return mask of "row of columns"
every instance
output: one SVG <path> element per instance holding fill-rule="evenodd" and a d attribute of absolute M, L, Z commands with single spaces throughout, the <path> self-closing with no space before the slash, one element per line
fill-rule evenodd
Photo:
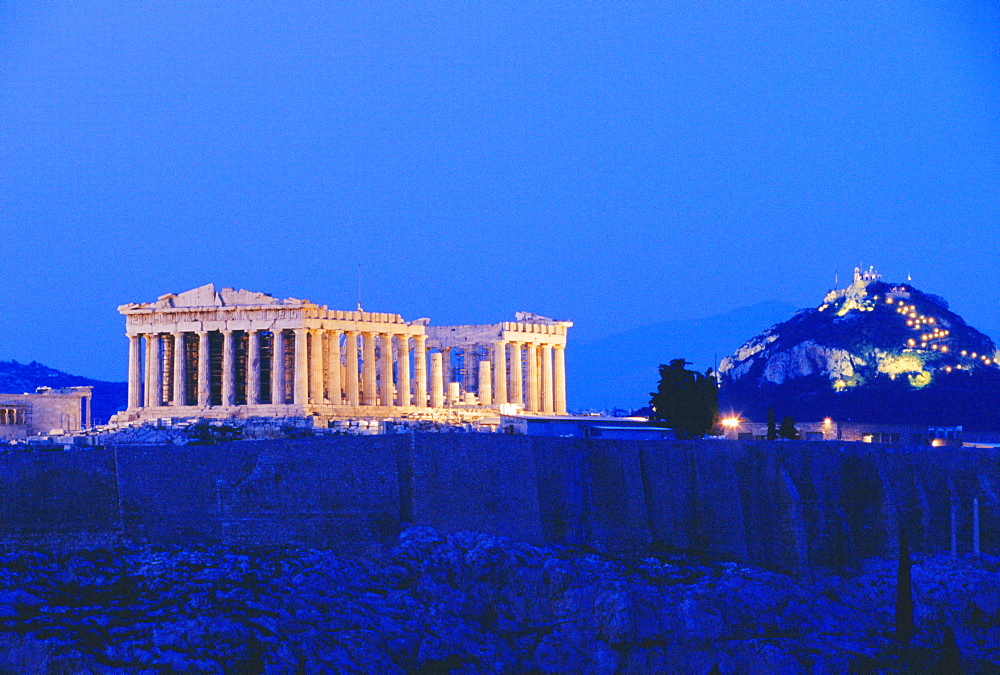
<path fill-rule="evenodd" d="M 466 392 L 475 391 L 482 405 L 517 404 L 532 412 L 566 414 L 565 345 L 559 344 L 533 343 L 501 340 L 487 346 L 471 345 L 463 348 L 461 377 L 456 377 L 451 367 L 451 348 L 445 348 L 443 356 L 444 387 L 455 386 L 456 381 Z M 481 348 L 488 353 L 486 360 L 479 360 Z"/>
<path fill-rule="evenodd" d="M 286 403 L 289 392 L 294 403 L 301 404 L 426 406 L 428 398 L 426 358 L 426 335 L 413 336 L 415 383 L 410 378 L 410 335 L 357 331 L 333 331 L 300 328 L 293 329 L 294 357 L 291 382 L 286 382 L 286 342 L 289 338 L 284 331 L 274 331 L 270 363 L 272 403 Z M 184 347 L 184 333 L 129 335 L 129 409 L 165 405 L 162 376 L 166 367 L 173 368 L 171 405 L 184 406 L 187 399 L 187 362 Z M 247 404 L 261 404 L 261 331 L 246 331 L 248 335 L 246 395 Z M 232 406 L 235 400 L 235 331 L 223 330 L 222 334 L 222 406 Z M 197 407 L 209 407 L 211 391 L 209 331 L 198 331 Z M 345 337 L 346 358 L 341 366 L 341 335 Z M 395 374 L 399 386 L 394 386 L 393 347 L 398 354 Z M 146 357 L 143 363 L 143 345 Z"/>
<path fill-rule="evenodd" d="M 445 406 L 446 385 L 453 380 L 449 353 L 432 352 L 429 383 L 426 335 L 413 336 L 413 378 L 410 372 L 410 335 L 297 328 L 290 337 L 283 331 L 273 331 L 270 390 L 272 403 L 283 404 L 290 398 L 295 404 L 364 405 L 439 407 Z M 566 412 L 565 346 L 504 341 L 493 343 L 492 360 L 479 361 L 476 387 L 481 405 L 522 404 L 527 411 L 562 414 Z M 186 405 L 188 377 L 184 332 L 129 335 L 129 408 Z M 261 331 L 247 331 L 246 404 L 263 404 L 261 393 Z M 221 405 L 235 405 L 236 340 L 232 330 L 222 330 Z M 196 406 L 204 408 L 210 406 L 211 384 L 209 331 L 198 331 L 197 336 Z M 294 363 L 291 382 L 286 382 L 286 339 L 294 339 Z M 473 350 L 466 351 L 465 388 L 468 392 L 471 381 Z M 172 396 L 164 397 L 162 375 L 172 369 Z M 140 340 L 144 340 L 146 358 L 143 364 Z M 341 352 L 341 335 L 345 336 L 344 356 Z M 522 362 L 527 363 L 527 373 L 522 371 Z"/>
<path fill-rule="evenodd" d="M 523 404 L 527 411 L 562 414 L 567 413 L 566 402 L 565 345 L 560 344 L 540 344 L 511 341 L 499 341 L 493 344 L 493 363 L 483 362 L 480 366 L 480 391 L 491 370 L 493 378 L 492 387 L 487 386 L 494 404 L 512 403 Z M 524 363 L 527 367 L 526 378 L 523 371 Z M 507 373 L 508 362 L 512 372 Z"/>
<path fill-rule="evenodd" d="M 24 409 L 14 408 L 0 408 L 0 425 L 26 425 L 26 420 Z"/>

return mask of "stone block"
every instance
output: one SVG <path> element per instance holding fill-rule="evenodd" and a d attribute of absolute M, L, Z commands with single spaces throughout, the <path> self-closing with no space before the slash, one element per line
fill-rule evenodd
<path fill-rule="evenodd" d="M 121 529 L 113 452 L 104 448 L 77 452 L 47 451 L 24 452 L 0 457 L 0 538 L 25 543 L 57 542 L 64 537 L 85 545 L 91 535 L 102 542 L 116 538 Z"/>
<path fill-rule="evenodd" d="M 412 455 L 412 518 L 416 523 L 433 527 L 444 532 L 467 530 L 481 531 L 507 536 L 534 543 L 542 543 L 543 537 L 536 480 L 535 458 L 531 449 L 531 439 L 490 434 L 422 434 L 415 434 Z"/>

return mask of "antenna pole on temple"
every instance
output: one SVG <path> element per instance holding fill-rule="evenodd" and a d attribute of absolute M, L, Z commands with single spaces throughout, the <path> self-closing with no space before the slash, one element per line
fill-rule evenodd
<path fill-rule="evenodd" d="M 361 266 L 359 263 L 357 272 L 358 284 L 358 290 L 357 311 L 363 311 L 362 306 L 362 297 L 361 274 Z"/>

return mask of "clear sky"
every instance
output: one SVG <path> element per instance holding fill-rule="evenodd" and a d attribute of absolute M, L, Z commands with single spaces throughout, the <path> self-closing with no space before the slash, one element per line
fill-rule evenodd
<path fill-rule="evenodd" d="M 0 358 L 33 359 L 78 374 L 122 381 L 126 370 L 124 323 L 115 306 L 209 283 L 306 298 L 337 308 L 353 308 L 360 265 L 365 309 L 448 323 L 499 322 L 521 309 L 577 321 L 571 343 L 674 318 L 698 318 L 772 299 L 809 307 L 860 262 L 943 296 L 975 327 L 995 329 L 1000 298 L 1000 11 L 985 2 L 930 2 L 925 0 L 586 2 L 292 2 L 148 0 L 4 0 L 0 5 Z"/>

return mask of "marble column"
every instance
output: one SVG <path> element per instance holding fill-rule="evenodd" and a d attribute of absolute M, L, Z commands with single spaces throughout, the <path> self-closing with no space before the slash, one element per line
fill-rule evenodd
<path fill-rule="evenodd" d="M 478 356 L 474 347 L 467 346 L 463 350 L 463 374 L 462 387 L 465 392 L 471 392 L 477 383 L 476 370 L 476 366 L 478 362 Z"/>
<path fill-rule="evenodd" d="M 554 382 L 553 386 L 554 392 L 554 412 L 557 414 L 567 414 L 566 378 L 565 367 L 565 345 L 554 345 L 554 371 L 553 376 Z"/>
<path fill-rule="evenodd" d="M 197 379 L 198 383 L 197 399 L 199 408 L 208 408 L 210 404 L 210 352 L 209 333 L 206 331 L 197 331 L 199 341 L 198 352 L 198 375 Z"/>
<path fill-rule="evenodd" d="M 352 331 L 346 331 L 346 385 L 347 403 L 351 406 L 360 406 L 359 383 L 359 362 L 358 353 L 359 349 L 358 342 L 359 333 Z"/>
<path fill-rule="evenodd" d="M 342 405 L 341 360 L 340 337 L 341 333 L 338 331 L 331 331 L 328 333 L 327 352 L 327 395 L 330 404 L 337 406 Z"/>
<path fill-rule="evenodd" d="M 310 397 L 313 405 L 320 405 L 324 404 L 324 398 L 325 382 L 323 365 L 324 359 L 323 338 L 325 330 L 311 330 L 309 332 L 311 345 L 310 350 L 309 362 L 310 374 Z"/>
<path fill-rule="evenodd" d="M 308 353 L 307 339 L 308 329 L 304 328 L 294 328 L 294 345 L 295 349 L 294 356 L 293 393 L 293 405 L 304 406 L 308 404 L 309 388 Z"/>
<path fill-rule="evenodd" d="M 493 376 L 494 381 L 493 394 L 493 403 L 499 405 L 507 403 L 507 379 L 506 356 L 506 341 L 499 341 L 494 343 L 493 352 Z"/>
<path fill-rule="evenodd" d="M 492 405 L 492 378 L 491 363 L 487 360 L 479 361 L 478 378 L 479 376 L 478 387 L 478 395 L 481 405 L 488 406 Z"/>
<path fill-rule="evenodd" d="M 247 405 L 256 405 L 260 403 L 261 375 L 260 343 L 262 335 L 260 330 L 251 330 L 247 331 L 248 339 L 247 380 Z"/>
<path fill-rule="evenodd" d="M 554 412 L 553 369 L 553 361 L 552 346 L 548 344 L 544 344 L 540 346 L 541 365 L 541 408 L 543 412 L 550 414 Z"/>
<path fill-rule="evenodd" d="M 160 401 L 163 406 L 173 405 L 173 368 L 174 364 L 173 357 L 174 351 L 173 347 L 172 334 L 161 334 L 160 339 Z"/>
<path fill-rule="evenodd" d="M 440 350 L 442 356 L 443 384 L 446 389 L 447 385 L 454 380 L 454 376 L 452 360 L 452 352 L 451 348 L 444 348 Z"/>
<path fill-rule="evenodd" d="M 428 392 L 426 335 L 416 335 L 414 338 L 414 368 L 416 380 L 415 389 L 416 406 L 420 408 L 425 408 L 428 404 L 428 400 L 427 396 Z"/>
<path fill-rule="evenodd" d="M 511 357 L 510 366 L 511 364 L 509 402 L 523 406 L 525 402 L 524 397 L 523 386 L 522 343 L 518 342 L 511 342 L 511 351 L 510 355 Z"/>
<path fill-rule="evenodd" d="M 528 382 L 527 403 L 526 410 L 536 412 L 540 410 L 539 389 L 538 347 L 533 343 L 529 343 L 526 350 L 528 373 Z"/>
<path fill-rule="evenodd" d="M 380 342 L 379 375 L 379 404 L 383 406 L 392 406 L 394 401 L 393 372 L 393 355 L 392 334 L 384 333 L 379 335 Z"/>
<path fill-rule="evenodd" d="M 444 406 L 444 369 L 443 365 L 444 355 L 441 351 L 431 353 L 431 386 L 430 405 L 434 408 L 440 408 Z"/>
<path fill-rule="evenodd" d="M 229 407 L 234 405 L 234 395 L 235 391 L 234 382 L 234 372 L 235 360 L 234 356 L 235 348 L 233 330 L 222 330 L 223 342 L 222 381 L 222 406 Z"/>
<path fill-rule="evenodd" d="M 142 407 L 146 408 L 153 407 L 151 391 L 152 370 L 151 359 L 153 348 L 153 334 L 142 334 L 144 344 L 143 353 L 143 400 Z"/>
<path fill-rule="evenodd" d="M 369 332 L 362 332 L 363 348 L 362 379 L 362 405 L 376 405 L 377 393 L 376 385 L 377 379 L 375 342 L 376 334 Z"/>
<path fill-rule="evenodd" d="M 142 381 L 140 335 L 127 335 L 129 342 L 129 368 L 128 391 L 128 410 L 135 410 L 141 407 L 141 389 Z"/>
<path fill-rule="evenodd" d="M 174 345 L 173 356 L 174 360 L 173 367 L 173 406 L 186 406 L 186 365 L 185 334 L 181 332 L 173 333 L 173 341 Z"/>
<path fill-rule="evenodd" d="M 161 339 L 159 334 L 146 334 L 146 366 L 147 376 L 146 399 L 146 407 L 157 407 L 161 405 L 162 382 L 161 380 L 162 368 L 160 360 Z"/>
<path fill-rule="evenodd" d="M 271 387 L 271 404 L 285 405 L 287 399 L 285 332 L 282 329 L 272 330 L 273 339 L 272 344 Z"/>
<path fill-rule="evenodd" d="M 153 353 L 154 357 L 153 364 L 154 373 L 153 392 L 153 400 L 156 406 L 161 406 L 164 404 L 163 397 L 163 365 L 164 351 L 163 336 L 160 334 L 155 334 L 153 342 Z"/>
<path fill-rule="evenodd" d="M 397 346 L 397 405 L 404 407 L 412 406 L 410 366 L 410 358 L 409 335 L 402 334 L 396 336 Z"/>

